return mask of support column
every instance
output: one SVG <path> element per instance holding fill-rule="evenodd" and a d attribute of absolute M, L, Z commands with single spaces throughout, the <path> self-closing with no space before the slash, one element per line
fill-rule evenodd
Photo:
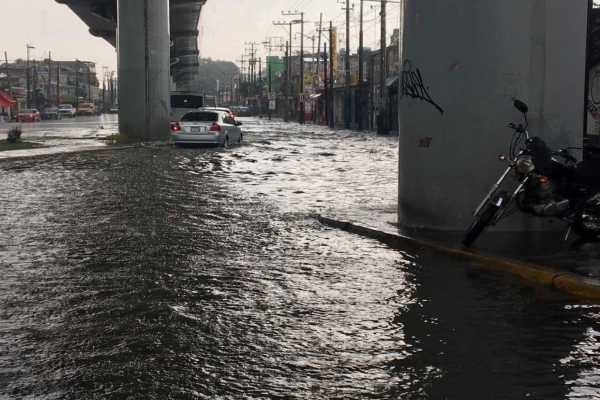
<path fill-rule="evenodd" d="M 170 89 L 169 2 L 162 0 L 118 0 L 118 45 L 119 111 L 119 132 L 134 141 L 159 141 L 168 140 L 170 136 Z"/>
<path fill-rule="evenodd" d="M 541 137 L 553 149 L 582 146 L 586 50 L 587 0 L 525 0 L 508 2 L 493 0 L 457 0 L 450 2 L 435 0 L 403 0 L 401 11 L 403 29 L 401 63 L 403 69 L 400 86 L 399 116 L 400 130 L 399 163 L 399 222 L 404 226 L 465 231 L 473 220 L 472 211 L 508 165 L 497 160 L 500 153 L 506 153 L 513 133 L 506 126 L 506 122 L 524 123 L 523 116 L 513 108 L 513 101 L 518 98 L 529 105 L 529 133 Z M 561 225 L 548 219 L 531 217 L 519 212 L 499 223 L 495 229 L 510 231 L 544 231 Z M 565 29 L 564 21 L 569 21 L 570 29 Z"/>

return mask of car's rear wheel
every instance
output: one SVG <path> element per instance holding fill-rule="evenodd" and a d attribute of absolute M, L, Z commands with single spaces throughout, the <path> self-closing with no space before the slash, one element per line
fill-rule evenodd
<path fill-rule="evenodd" d="M 222 144 L 223 149 L 224 148 L 228 148 L 229 144 L 229 140 L 228 136 L 226 136 Z"/>
<path fill-rule="evenodd" d="M 243 141 L 243 134 L 240 133 L 239 140 L 238 139 L 238 144 L 241 144 Z"/>

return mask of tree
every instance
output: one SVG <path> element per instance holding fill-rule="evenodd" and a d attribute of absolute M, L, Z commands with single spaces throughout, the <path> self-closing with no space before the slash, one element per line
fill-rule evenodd
<path fill-rule="evenodd" d="M 210 95 L 218 95 L 217 88 L 217 80 L 221 82 L 221 91 L 225 87 L 230 86 L 232 78 L 239 74 L 239 70 L 235 64 L 235 63 L 229 61 L 213 60 L 210 58 L 202 58 L 200 61 L 199 71 L 197 75 L 187 83 L 187 89 L 200 92 Z"/>

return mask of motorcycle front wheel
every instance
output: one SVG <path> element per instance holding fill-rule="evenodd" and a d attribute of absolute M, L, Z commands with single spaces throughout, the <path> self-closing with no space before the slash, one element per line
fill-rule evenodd
<path fill-rule="evenodd" d="M 492 221 L 496 215 L 500 208 L 500 207 L 488 201 L 484 208 L 481 212 L 479 216 L 474 222 L 469 229 L 463 240 L 463 246 L 469 247 L 489 225 Z"/>

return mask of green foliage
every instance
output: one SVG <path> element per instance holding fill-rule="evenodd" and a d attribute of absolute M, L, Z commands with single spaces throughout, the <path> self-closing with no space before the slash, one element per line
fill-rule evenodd
<path fill-rule="evenodd" d="M 128 138 L 124 135 L 118 134 L 114 134 L 98 139 L 107 141 L 110 144 L 119 144 L 124 143 L 128 141 Z"/>
<path fill-rule="evenodd" d="M 234 63 L 229 61 L 213 60 L 210 58 L 202 58 L 200 61 L 200 65 L 198 68 L 198 74 L 186 85 L 188 90 L 197 91 L 209 95 L 217 95 L 217 78 L 221 83 L 221 89 L 231 86 L 232 77 L 236 76 L 239 72 L 238 68 Z"/>
<path fill-rule="evenodd" d="M 8 130 L 7 142 L 11 143 L 15 143 L 20 140 L 21 134 L 22 134 L 22 130 L 21 126 L 14 126 Z"/>

